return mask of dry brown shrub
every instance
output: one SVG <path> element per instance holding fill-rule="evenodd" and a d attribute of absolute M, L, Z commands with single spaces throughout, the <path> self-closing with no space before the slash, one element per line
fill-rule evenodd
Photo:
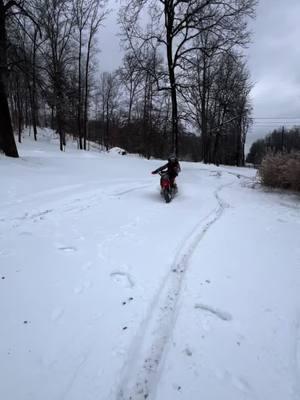
<path fill-rule="evenodd" d="M 300 152 L 294 153 L 286 153 L 268 154 L 262 162 L 259 172 L 261 179 L 262 183 L 267 186 L 289 189 L 293 190 L 300 191 Z"/>

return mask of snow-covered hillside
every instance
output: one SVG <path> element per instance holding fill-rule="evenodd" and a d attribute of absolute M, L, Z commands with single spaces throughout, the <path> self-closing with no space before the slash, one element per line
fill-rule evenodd
<path fill-rule="evenodd" d="M 159 178 L 149 173 L 163 162 L 110 152 L 81 152 L 70 146 L 61 154 L 56 142 L 43 136 L 37 144 L 28 139 L 19 148 L 21 159 L 11 159 L 0 156 L 1 195 L 0 220 L 0 400 L 174 400 L 178 399 L 191 400 L 300 400 L 300 201 L 296 195 L 267 192 L 254 185 L 255 170 L 182 163 L 182 173 L 178 179 L 179 193 L 170 204 L 165 204 L 159 193 Z"/>

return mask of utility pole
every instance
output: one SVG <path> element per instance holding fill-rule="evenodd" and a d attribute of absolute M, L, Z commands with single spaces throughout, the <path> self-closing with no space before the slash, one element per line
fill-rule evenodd
<path fill-rule="evenodd" d="M 284 126 L 282 126 L 281 137 L 281 150 L 283 153 L 284 149 L 284 135 L 285 129 L 284 131 Z"/>

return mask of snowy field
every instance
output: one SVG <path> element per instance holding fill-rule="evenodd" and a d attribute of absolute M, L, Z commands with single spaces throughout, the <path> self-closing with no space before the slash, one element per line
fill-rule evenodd
<path fill-rule="evenodd" d="M 178 180 L 179 192 L 170 204 L 165 204 L 159 193 L 159 178 L 149 173 L 163 162 L 104 152 L 80 152 L 70 145 L 64 153 L 59 152 L 57 142 L 44 136 L 36 144 L 28 137 L 19 148 L 21 159 L 10 159 L 0 155 L 0 339 L 0 400 L 11 400 L 295 400 L 300 398 L 300 203 L 298 195 L 266 191 L 254 184 L 256 170 L 182 163 L 182 172 Z"/>

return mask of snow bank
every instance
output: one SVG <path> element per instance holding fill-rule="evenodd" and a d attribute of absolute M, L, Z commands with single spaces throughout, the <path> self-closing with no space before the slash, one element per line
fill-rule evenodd
<path fill-rule="evenodd" d="M 118 147 L 114 147 L 110 149 L 109 152 L 110 154 L 115 155 L 125 155 L 127 154 L 126 150 L 123 149 Z"/>

